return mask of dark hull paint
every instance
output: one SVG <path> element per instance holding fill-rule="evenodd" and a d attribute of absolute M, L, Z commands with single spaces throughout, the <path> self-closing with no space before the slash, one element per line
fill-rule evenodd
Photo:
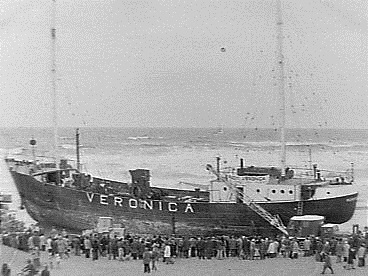
<path fill-rule="evenodd" d="M 112 217 L 115 223 L 122 223 L 127 230 L 134 233 L 171 233 L 174 225 L 177 233 L 201 233 L 218 228 L 226 229 L 237 228 L 268 229 L 272 228 L 267 222 L 244 204 L 199 202 L 190 204 L 173 200 L 149 201 L 147 205 L 130 196 L 121 196 L 117 197 L 90 193 L 80 190 L 41 183 L 31 176 L 11 171 L 11 173 L 23 202 L 30 216 L 41 224 L 53 225 L 62 228 L 66 228 L 80 231 L 81 230 L 95 228 L 98 217 Z M 328 199 L 307 201 L 303 202 L 303 214 L 324 215 L 327 223 L 344 223 L 351 219 L 355 210 L 358 193 L 354 193 L 345 196 Z M 298 201 L 274 202 L 260 203 L 261 206 L 272 214 L 279 214 L 283 222 L 287 224 L 290 218 L 297 214 Z"/>

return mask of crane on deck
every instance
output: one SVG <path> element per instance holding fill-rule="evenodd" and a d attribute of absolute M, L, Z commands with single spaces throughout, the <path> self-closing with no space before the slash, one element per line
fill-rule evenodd
<path fill-rule="evenodd" d="M 222 175 L 219 171 L 217 171 L 209 164 L 207 164 L 206 169 L 215 175 L 216 175 L 218 180 L 226 184 L 226 185 L 236 197 L 241 199 L 249 208 L 255 212 L 264 219 L 287 236 L 289 235 L 287 230 L 281 219 L 278 215 L 273 215 L 266 210 L 258 204 L 249 196 L 240 191 L 233 182 L 226 177 Z"/>

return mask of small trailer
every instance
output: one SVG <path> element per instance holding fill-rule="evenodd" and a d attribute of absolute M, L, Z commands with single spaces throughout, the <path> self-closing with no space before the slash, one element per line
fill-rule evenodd
<path fill-rule="evenodd" d="M 320 236 L 322 227 L 324 224 L 325 217 L 324 216 L 314 215 L 304 215 L 302 216 L 293 216 L 290 220 L 287 229 L 290 235 L 291 236 L 299 238 L 304 238 L 308 236 Z"/>

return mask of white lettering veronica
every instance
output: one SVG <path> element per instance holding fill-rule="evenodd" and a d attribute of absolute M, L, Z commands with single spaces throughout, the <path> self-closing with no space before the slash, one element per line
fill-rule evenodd
<path fill-rule="evenodd" d="M 189 211 L 193 213 L 194 213 L 194 211 L 190 203 L 187 203 L 186 210 L 185 208 L 185 213 L 187 213 Z"/>
<path fill-rule="evenodd" d="M 109 197 L 106 195 L 100 195 L 100 204 L 107 205 L 108 205 L 107 198 Z"/>
<path fill-rule="evenodd" d="M 111 205 L 130 208 L 133 209 L 156 210 L 163 211 L 175 212 L 179 212 L 190 213 L 195 213 L 194 209 L 191 203 L 184 203 L 180 204 L 175 202 L 167 202 L 152 200 L 144 200 L 140 199 L 138 200 L 133 198 L 125 199 L 119 196 L 111 196 L 103 194 L 96 194 L 100 198 L 95 200 L 95 203 L 103 205 Z M 90 193 L 86 192 L 88 202 L 93 203 L 96 193 Z M 349 200 L 356 200 L 356 198 L 352 198 L 354 199 Z"/>
<path fill-rule="evenodd" d="M 122 201 L 123 199 L 119 197 L 114 197 L 114 205 L 117 206 L 117 205 L 122 206 Z"/>
<path fill-rule="evenodd" d="M 153 202 L 151 201 L 147 202 L 149 201 L 144 200 L 143 203 L 143 208 L 145 209 L 149 208 L 148 209 L 152 210 L 153 208 Z"/>
<path fill-rule="evenodd" d="M 88 199 L 90 203 L 91 202 L 92 202 L 94 197 L 94 193 L 91 194 L 87 193 L 86 192 L 87 196 Z"/>
<path fill-rule="evenodd" d="M 137 200 L 133 199 L 129 199 L 129 207 L 132 208 L 137 208 L 138 207 L 138 203 Z"/>
<path fill-rule="evenodd" d="M 176 212 L 177 210 L 177 203 L 168 203 L 168 210 L 171 212 Z M 174 209 L 173 207 L 174 205 Z"/>

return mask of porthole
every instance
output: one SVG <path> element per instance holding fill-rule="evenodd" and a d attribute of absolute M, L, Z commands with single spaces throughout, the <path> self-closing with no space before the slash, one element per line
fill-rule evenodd
<path fill-rule="evenodd" d="M 289 194 L 293 194 L 293 191 L 291 190 L 289 190 Z"/>
<path fill-rule="evenodd" d="M 227 187 L 224 187 L 223 190 L 226 191 L 227 191 Z"/>
<path fill-rule="evenodd" d="M 331 193 L 329 191 L 325 193 L 329 195 Z"/>
<path fill-rule="evenodd" d="M 256 192 L 259 193 L 260 193 L 260 189 L 257 189 Z"/>
<path fill-rule="evenodd" d="M 280 191 L 283 195 L 285 192 L 285 190 L 280 190 Z"/>
<path fill-rule="evenodd" d="M 272 190 L 272 193 L 276 193 L 276 190 Z"/>

